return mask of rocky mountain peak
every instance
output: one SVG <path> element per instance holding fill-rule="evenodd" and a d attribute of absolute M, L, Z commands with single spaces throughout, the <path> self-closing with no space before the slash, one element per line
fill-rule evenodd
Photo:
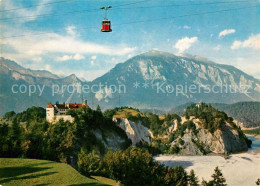
<path fill-rule="evenodd" d="M 82 82 L 75 74 L 72 74 L 62 79 L 65 80 L 63 81 L 73 83 Z"/>

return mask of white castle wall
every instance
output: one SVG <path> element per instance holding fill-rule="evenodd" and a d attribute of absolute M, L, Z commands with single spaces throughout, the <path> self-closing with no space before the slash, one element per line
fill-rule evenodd
<path fill-rule="evenodd" d="M 61 119 L 65 120 L 63 121 L 68 121 L 72 123 L 74 120 L 74 118 L 70 115 L 57 115 L 54 117 L 54 121 L 52 122 L 56 122 L 60 120 Z"/>

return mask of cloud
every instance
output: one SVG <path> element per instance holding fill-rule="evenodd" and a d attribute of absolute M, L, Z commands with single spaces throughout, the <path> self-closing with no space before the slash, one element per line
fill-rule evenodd
<path fill-rule="evenodd" d="M 116 55 L 120 56 L 123 55 L 128 54 L 135 51 L 138 47 L 129 47 L 122 45 L 115 46 L 111 45 L 98 44 L 96 43 L 85 41 L 69 36 L 65 36 L 59 35 L 55 33 L 50 33 L 41 35 L 41 37 L 37 36 L 37 31 L 33 35 L 17 38 L 6 38 L 1 43 L 13 49 L 17 53 L 22 54 L 28 58 L 34 56 L 47 54 L 54 53 L 65 53 L 68 55 L 81 54 L 79 55 L 88 54 L 102 54 L 111 56 Z"/>
<path fill-rule="evenodd" d="M 42 57 L 34 57 L 32 60 L 36 62 L 42 62 Z"/>
<path fill-rule="evenodd" d="M 185 25 L 182 27 L 185 29 L 190 29 L 192 27 Z"/>
<path fill-rule="evenodd" d="M 214 47 L 213 50 L 218 51 L 219 51 L 221 47 L 222 46 L 218 45 Z"/>
<path fill-rule="evenodd" d="M 237 31 L 234 29 L 226 29 L 222 31 L 219 33 L 219 38 L 222 37 L 226 36 L 227 35 L 235 33 Z"/>
<path fill-rule="evenodd" d="M 47 66 L 46 64 L 44 69 L 48 71 L 52 72 L 52 70 L 50 66 L 50 65 L 47 64 Z"/>
<path fill-rule="evenodd" d="M 74 54 L 76 55 L 72 58 L 75 60 L 80 60 L 85 58 L 85 57 L 79 54 Z"/>
<path fill-rule="evenodd" d="M 75 60 L 81 60 L 86 58 L 84 56 L 79 54 L 74 54 L 76 55 L 65 55 L 61 57 L 57 57 L 56 60 L 59 61 Z"/>
<path fill-rule="evenodd" d="M 190 37 L 185 37 L 181 39 L 177 41 L 177 42 L 174 47 L 179 50 L 179 53 L 185 52 L 184 51 L 189 49 L 194 43 L 198 41 L 198 37 L 194 37 L 188 38 Z"/>
<path fill-rule="evenodd" d="M 248 38 L 247 40 L 241 41 L 235 40 L 232 45 L 231 48 L 233 50 L 235 50 L 241 48 L 250 48 L 255 50 L 259 50 L 260 48 L 260 34 L 256 34 L 258 35 L 253 35 Z"/>
<path fill-rule="evenodd" d="M 75 29 L 77 28 L 74 26 L 68 26 L 66 29 L 66 31 L 69 35 L 74 36 L 76 35 Z"/>
<path fill-rule="evenodd" d="M 133 57 L 133 56 L 134 55 L 130 54 L 126 57 L 129 59 Z"/>

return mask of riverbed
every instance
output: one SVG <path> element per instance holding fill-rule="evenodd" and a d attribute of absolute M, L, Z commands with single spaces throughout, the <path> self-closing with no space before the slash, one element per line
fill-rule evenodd
<path fill-rule="evenodd" d="M 250 148 L 248 152 L 233 154 L 227 159 L 221 156 L 186 156 L 166 155 L 162 155 L 155 157 L 155 161 L 156 160 L 170 167 L 173 167 L 179 165 L 183 166 L 188 172 L 192 169 L 194 170 L 200 181 L 201 181 L 203 177 L 206 181 L 211 180 L 211 176 L 214 172 L 215 167 L 217 166 L 221 169 L 223 174 L 226 179 L 227 184 L 230 186 L 254 186 L 257 179 L 260 178 L 260 139 L 250 136 L 249 137 L 252 141 L 252 148 Z"/>

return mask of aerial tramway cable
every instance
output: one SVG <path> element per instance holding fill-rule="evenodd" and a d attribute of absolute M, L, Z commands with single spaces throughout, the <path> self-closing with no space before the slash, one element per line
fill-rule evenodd
<path fill-rule="evenodd" d="M 214 11 L 203 12 L 191 14 L 182 15 L 178 16 L 167 17 L 161 18 L 143 20 L 135 21 L 124 23 L 114 24 L 114 26 L 118 26 L 128 24 L 134 24 L 146 22 L 154 22 L 163 20 L 172 19 L 180 18 L 185 17 L 193 16 L 204 15 L 218 13 L 232 11 L 237 10 L 241 10 L 251 8 L 260 7 L 260 5 L 256 5 L 254 6 L 240 7 L 238 8 L 226 9 Z M 45 32 L 43 33 L 34 34 L 28 35 L 19 35 L 15 36 L 5 37 L 0 38 L 0 39 L 4 39 L 17 37 L 21 37 L 35 35 L 39 35 L 50 34 Z M 79 26 L 78 30 L 94 28 L 98 28 L 95 26 L 91 26 L 93 27 L 84 27 L 80 28 Z"/>
<path fill-rule="evenodd" d="M 220 4 L 226 4 L 235 3 L 248 2 L 248 0 L 239 1 L 223 2 L 216 2 L 204 3 L 190 4 L 186 4 L 180 5 L 182 4 L 163 5 L 155 6 L 137 7 L 132 7 L 120 8 L 120 7 L 132 5 L 142 3 L 148 1 L 153 1 L 151 0 L 143 0 L 145 1 L 140 1 L 132 3 L 123 4 L 119 5 L 115 5 L 112 10 L 129 9 L 134 9 L 153 8 L 165 8 L 169 7 L 188 6 L 201 5 Z M 9 21 L 19 19 L 35 18 L 40 17 L 53 16 L 57 16 L 74 14 L 90 12 L 93 12 L 100 11 L 100 8 L 95 8 L 95 9 L 77 10 L 65 12 L 57 14 L 41 14 L 28 16 L 10 17 L 5 18 L 1 18 L 0 21 Z M 255 1 L 251 3 L 260 3 L 257 1 Z M 63 2 L 62 0 L 61 2 Z"/>

